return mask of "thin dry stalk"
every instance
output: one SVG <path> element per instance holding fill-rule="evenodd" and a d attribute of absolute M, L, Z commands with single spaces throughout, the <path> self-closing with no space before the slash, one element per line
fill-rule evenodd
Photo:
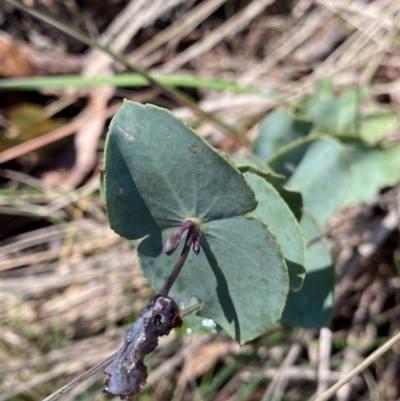
<path fill-rule="evenodd" d="M 378 37 L 384 38 L 386 35 L 385 27 L 387 23 L 387 19 L 375 19 L 371 24 L 370 20 L 363 21 L 364 26 L 362 30 L 357 31 L 341 46 L 316 69 L 307 79 L 309 81 L 315 81 L 321 79 L 323 76 L 335 74 L 349 66 L 349 64 L 355 60 L 361 60 L 361 50 L 374 38 L 373 43 L 379 43 Z M 400 6 L 400 2 L 396 1 L 391 3 L 386 11 L 391 16 L 390 21 L 390 27 L 393 27 L 393 16 L 397 13 Z M 381 44 L 374 47 L 374 52 L 379 52 L 381 48 Z M 337 57 L 340 53 L 340 55 L 334 63 L 333 61 L 334 57 Z"/>
<path fill-rule="evenodd" d="M 332 344 L 332 331 L 327 328 L 322 328 L 320 331 L 320 341 L 319 358 L 318 375 L 318 379 L 317 396 L 321 395 L 327 390 L 329 382 L 330 366 L 330 359 Z"/>
<path fill-rule="evenodd" d="M 352 285 L 356 275 L 359 270 L 359 266 L 362 266 L 361 261 L 371 257 L 379 247 L 397 227 L 399 223 L 399 212 L 396 207 L 392 207 L 387 215 L 382 220 L 378 226 L 373 232 L 368 242 L 359 246 L 358 252 L 347 265 L 339 278 L 340 284 L 337 290 L 337 299 L 340 300 Z"/>
<path fill-rule="evenodd" d="M 159 47 L 168 42 L 168 46 L 170 47 L 179 42 L 182 38 L 188 34 L 214 11 L 226 2 L 226 0 L 208 0 L 201 3 L 196 7 L 194 8 L 181 18 L 162 31 L 153 38 L 148 41 L 129 55 L 129 60 L 134 63 L 136 63 L 155 50 Z"/>
<path fill-rule="evenodd" d="M 281 374 L 276 375 L 272 381 L 269 385 L 266 391 L 260 401 L 266 401 L 273 400 L 275 401 L 280 399 L 283 393 L 288 381 L 288 377 L 282 374 L 295 363 L 301 352 L 303 348 L 302 343 L 308 339 L 309 339 L 311 333 L 305 330 L 301 330 L 296 339 L 294 344 L 291 347 L 280 367 L 279 370 Z"/>
<path fill-rule="evenodd" d="M 164 65 L 162 69 L 166 72 L 171 72 L 176 70 L 191 60 L 200 56 L 211 49 L 223 40 L 231 37 L 236 33 L 243 29 L 267 7 L 275 2 L 277 0 L 254 0 L 243 10 L 218 27 L 203 38 L 178 55 L 172 60 Z"/>
<path fill-rule="evenodd" d="M 280 39 L 276 45 L 275 50 L 270 54 L 261 62 L 240 77 L 238 81 L 242 84 L 255 84 L 257 80 L 261 75 L 270 73 L 270 72 L 275 65 L 290 54 L 306 40 L 332 16 L 332 14 L 329 10 L 319 7 L 307 16 L 304 21 L 299 22 L 296 26 Z"/>
<path fill-rule="evenodd" d="M 122 12 L 115 18 L 104 33 L 100 35 L 99 39 L 100 43 L 110 46 L 114 51 L 119 52 L 125 49 L 133 36 L 137 33 L 139 29 L 147 26 L 153 22 L 158 18 L 181 3 L 185 0 L 158 0 L 150 2 L 147 0 L 136 0 L 129 2 Z M 84 73 L 91 76 L 96 75 L 100 75 L 109 69 L 109 67 L 113 61 L 109 56 L 95 49 L 91 51 L 90 59 Z"/>
<path fill-rule="evenodd" d="M 42 401 L 53 401 L 57 399 L 66 393 L 70 391 L 91 377 L 102 369 L 114 358 L 116 354 L 114 354 L 108 357 L 108 358 L 94 366 L 70 382 L 47 397 Z M 182 312 L 180 315 L 182 317 L 186 316 L 189 313 L 191 313 L 196 310 L 201 308 L 202 304 L 200 303 Z M 6 401 L 9 396 L 3 399 L 0 395 L 0 401 Z M 71 363 L 66 365 L 71 366 Z M 19 394 L 20 392 L 16 393 Z"/>
<path fill-rule="evenodd" d="M 266 369 L 263 374 L 266 379 L 273 380 L 277 378 L 283 376 L 289 380 L 287 381 L 301 381 L 299 382 L 307 381 L 314 382 L 318 381 L 318 372 L 314 369 L 305 367 L 295 366 L 291 366 L 281 373 L 280 369 L 270 368 Z M 330 371 L 326 373 L 328 382 L 334 382 L 338 381 L 345 376 L 340 372 L 334 371 Z M 240 375 L 241 379 L 245 382 L 249 382 L 254 375 L 254 372 L 244 371 Z M 362 381 L 359 377 L 352 378 L 352 384 L 356 385 L 360 385 Z"/>
<path fill-rule="evenodd" d="M 0 396 L 0 401 L 5 401 L 22 393 L 28 391 L 33 388 L 43 384 L 59 376 L 73 374 L 81 370 L 83 366 L 81 362 L 77 362 L 73 363 L 69 362 L 67 363 L 61 364 L 54 368 L 50 371 L 45 373 L 34 376 L 32 379 L 22 382 L 17 385 L 11 390 L 4 393 Z"/>
<path fill-rule="evenodd" d="M 375 351 L 361 363 L 350 372 L 344 378 L 334 385 L 328 390 L 323 394 L 314 401 L 328 401 L 331 397 L 335 395 L 338 390 L 347 383 L 354 377 L 360 373 L 373 363 L 394 346 L 400 339 L 400 333 L 398 333 L 395 335 Z"/>

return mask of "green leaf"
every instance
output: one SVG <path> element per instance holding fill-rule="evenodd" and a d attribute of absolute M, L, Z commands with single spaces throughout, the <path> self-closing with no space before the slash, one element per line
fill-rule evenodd
<path fill-rule="evenodd" d="M 294 170 L 288 179 L 287 186 L 301 192 L 303 199 L 304 207 L 308 209 L 316 219 L 321 226 L 325 226 L 340 201 L 345 194 L 351 178 L 349 165 L 345 157 L 345 150 L 343 145 L 336 140 L 328 137 L 310 137 L 306 140 L 301 140 L 296 143 L 292 143 L 285 148 L 282 148 L 270 163 L 272 167 L 278 166 L 278 170 L 285 170 L 286 166 L 290 165 Z"/>
<path fill-rule="evenodd" d="M 212 319 L 222 327 L 234 338 L 242 344 L 267 331 L 281 317 L 288 290 L 288 276 L 281 249 L 273 234 L 269 231 L 264 223 L 255 217 L 249 216 L 241 216 L 228 219 L 216 220 L 208 223 L 208 230 L 201 237 L 202 249 L 198 256 L 191 252 L 183 268 L 171 290 L 170 296 L 186 307 L 193 295 L 205 304 L 199 315 Z M 155 288 L 160 288 L 168 276 L 176 261 L 175 257 L 160 256 L 161 246 L 151 236 L 140 244 L 138 251 L 143 272 L 146 277 Z M 174 229 L 163 230 L 163 243 Z M 182 243 L 176 253 L 182 251 Z"/>
<path fill-rule="evenodd" d="M 280 246 L 265 224 L 256 218 L 243 215 L 255 208 L 257 204 L 253 191 L 238 170 L 225 158 L 171 113 L 158 107 L 125 101 L 111 123 L 106 145 L 105 162 L 105 187 L 106 205 L 111 227 L 119 234 L 131 239 L 146 237 L 140 244 L 138 250 L 141 265 L 145 276 L 156 289 L 161 288 L 176 262 L 176 256 L 169 257 L 162 253 L 162 245 L 173 231 L 188 219 L 193 219 L 200 225 L 202 250 L 198 256 L 191 252 L 177 280 L 171 290 L 170 295 L 185 305 L 189 304 L 191 297 L 196 297 L 204 303 L 201 315 L 218 323 L 233 337 L 242 343 L 248 341 L 265 332 L 280 318 L 288 289 L 288 273 Z"/>
<path fill-rule="evenodd" d="M 315 125 L 314 132 L 329 132 L 341 134 L 358 135 L 359 106 L 360 100 L 366 96 L 366 90 L 362 89 L 358 91 L 350 90 L 343 93 L 339 96 L 335 96 L 333 92 L 333 83 L 331 78 L 322 81 L 315 92 L 305 105 L 303 112 Z"/>
<path fill-rule="evenodd" d="M 307 264 L 307 273 L 301 291 L 289 293 L 287 303 L 283 314 L 282 321 L 295 326 L 300 326 L 308 328 L 316 328 L 323 327 L 328 325 L 331 317 L 334 301 L 334 275 L 333 260 L 330 252 L 325 240 L 322 239 L 308 247 Z M 316 222 L 308 212 L 304 210 L 301 223 L 301 227 L 307 242 L 317 237 L 322 232 Z"/>
<path fill-rule="evenodd" d="M 380 110 L 375 106 L 372 110 L 368 111 L 362 118 L 360 126 L 360 137 L 369 144 L 371 145 L 375 144 L 379 141 L 386 137 L 389 133 L 394 131 L 399 124 L 399 117 L 397 112 L 393 110 L 386 111 Z"/>
<path fill-rule="evenodd" d="M 304 105 L 302 105 L 301 110 L 304 113 L 305 117 L 310 119 L 313 123 L 319 127 L 322 125 L 335 126 L 336 116 L 329 111 L 329 106 L 336 108 L 336 100 L 333 93 L 334 87 L 332 77 L 327 77 L 318 84 L 313 94 L 304 101 Z"/>
<path fill-rule="evenodd" d="M 124 145 L 116 133 L 110 130 L 107 139 L 105 153 L 105 167 L 103 172 L 104 182 L 104 193 L 107 213 L 109 220 L 110 227 L 118 234 L 123 237 L 130 239 L 138 239 L 148 235 L 156 235 L 161 241 L 161 231 L 137 188 L 120 148 Z"/>
<path fill-rule="evenodd" d="M 232 164 L 170 112 L 152 105 L 143 106 L 126 100 L 111 122 L 106 145 L 106 200 L 108 216 L 113 229 L 121 235 L 130 239 L 139 238 L 151 232 L 155 224 L 161 229 L 180 226 L 185 220 L 193 217 L 206 221 L 222 219 L 241 215 L 254 209 L 257 203 L 250 187 Z M 150 227 L 136 227 L 143 224 Z"/>
<path fill-rule="evenodd" d="M 256 167 L 250 164 L 242 164 L 236 167 L 243 173 L 250 172 L 259 175 L 272 185 L 289 207 L 292 212 L 297 220 L 300 221 L 302 213 L 303 205 L 301 193 L 297 191 L 283 187 L 285 177 L 268 170 L 265 171 Z"/>
<path fill-rule="evenodd" d="M 266 160 L 274 153 L 283 146 L 301 137 L 308 135 L 312 127 L 312 123 L 298 119 L 283 108 L 277 109 L 267 115 L 267 117 L 262 121 L 258 136 L 254 142 L 253 147 L 253 152 L 262 160 Z"/>
<path fill-rule="evenodd" d="M 375 146 L 371 147 L 362 143 L 361 141 L 354 140 L 345 144 L 345 153 L 351 167 L 352 173 L 352 179 L 349 187 L 339 205 L 342 209 L 350 207 L 354 205 L 371 201 L 378 195 L 380 190 L 385 187 L 394 185 L 400 181 L 400 145 L 396 145 L 386 148 Z"/>
<path fill-rule="evenodd" d="M 311 135 L 306 137 L 296 140 L 285 146 L 280 149 L 270 157 L 267 161 L 268 165 L 279 175 L 283 175 L 288 179 L 293 173 L 303 158 L 311 142 L 318 138 L 316 135 Z"/>
<path fill-rule="evenodd" d="M 271 168 L 265 163 L 256 156 L 254 154 L 250 154 L 246 159 L 243 159 L 239 158 L 235 159 L 235 163 L 238 169 L 241 170 L 241 167 L 251 168 L 259 171 L 266 172 L 273 172 Z"/>
<path fill-rule="evenodd" d="M 291 290 L 297 291 L 301 288 L 305 274 L 306 251 L 303 234 L 299 225 L 294 215 L 286 203 L 275 188 L 263 178 L 252 173 L 245 173 L 244 176 L 253 189 L 259 202 L 257 207 L 252 213 L 261 218 L 275 234 L 284 254 L 289 273 L 290 285 Z"/>
<path fill-rule="evenodd" d="M 288 181 L 288 186 L 300 191 L 303 197 L 304 207 L 311 211 L 311 212 L 321 226 L 325 226 L 346 191 L 350 181 L 350 168 L 344 156 L 344 148 L 338 141 L 328 138 L 322 138 L 311 142 L 303 158 L 293 174 Z"/>

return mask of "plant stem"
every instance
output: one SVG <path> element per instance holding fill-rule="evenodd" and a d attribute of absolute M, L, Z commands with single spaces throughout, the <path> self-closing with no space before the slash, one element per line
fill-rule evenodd
<path fill-rule="evenodd" d="M 185 262 L 190 251 L 191 246 L 194 240 L 198 235 L 196 228 L 192 226 L 189 229 L 186 237 L 184 246 L 180 256 L 171 273 L 163 286 L 158 293 L 158 294 L 163 296 L 167 296 L 171 288 L 179 274 Z"/>
<path fill-rule="evenodd" d="M 101 370 L 113 360 L 118 353 L 115 352 L 105 360 L 97 364 L 65 385 L 54 392 L 42 401 L 54 401 L 59 398 L 63 395 L 70 391 L 78 385 L 85 381 L 96 373 Z M 197 310 L 201 309 L 203 304 L 200 302 L 184 310 L 180 314 L 181 318 Z"/>
<path fill-rule="evenodd" d="M 202 309 L 203 305 L 203 303 L 201 302 L 199 302 L 194 305 L 188 308 L 181 311 L 179 316 L 182 318 L 194 312 Z"/>

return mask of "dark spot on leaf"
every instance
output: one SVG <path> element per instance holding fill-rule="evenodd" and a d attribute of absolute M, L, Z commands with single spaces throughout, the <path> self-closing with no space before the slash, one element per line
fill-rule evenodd
<path fill-rule="evenodd" d="M 197 154 L 199 150 L 199 146 L 195 145 L 193 145 L 189 147 L 190 152 L 196 155 Z"/>

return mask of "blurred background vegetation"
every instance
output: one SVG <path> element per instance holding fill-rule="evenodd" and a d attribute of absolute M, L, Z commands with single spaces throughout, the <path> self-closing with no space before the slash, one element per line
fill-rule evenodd
<path fill-rule="evenodd" d="M 98 187 L 107 125 L 124 98 L 161 105 L 180 116 L 211 144 L 236 159 L 245 159 L 252 153 L 251 141 L 275 129 L 273 147 L 278 145 L 288 117 L 276 114 L 277 110 L 300 111 L 314 98 L 313 128 L 336 134 L 353 134 L 355 129 L 367 143 L 388 147 L 399 143 L 400 73 L 400 0 L 71 0 L 25 0 L 23 4 L 41 13 L 42 18 L 16 6 L 15 1 L 0 1 L 0 386 L 0 400 L 40 400 L 117 350 L 126 329 L 154 293 L 140 274 L 134 246 L 110 231 Z M 280 324 L 260 338 L 241 347 L 222 332 L 197 334 L 189 326 L 162 339 L 160 347 L 149 358 L 150 375 L 145 391 L 136 399 L 233 401 L 310 400 L 330 386 L 400 329 L 399 171 L 389 171 L 391 179 L 382 181 L 372 192 L 367 186 L 360 189 L 358 202 L 350 202 L 333 216 L 326 234 L 335 259 L 336 278 L 335 305 L 329 328 L 308 329 Z M 399 344 L 337 393 L 339 400 L 400 400 L 400 348 Z M 62 400 L 100 400 L 113 398 L 101 393 L 105 377 L 101 371 L 66 394 Z M 77 31 L 120 54 L 139 69 L 139 74 L 103 52 L 77 38 Z M 167 88 L 176 88 L 196 101 L 198 108 L 213 115 L 208 117 L 166 89 L 143 78 L 143 68 Z M 362 165 L 364 175 L 373 175 L 383 159 Z M 68 34 L 63 23 L 76 30 Z M 329 100 L 323 93 L 328 84 Z"/>

